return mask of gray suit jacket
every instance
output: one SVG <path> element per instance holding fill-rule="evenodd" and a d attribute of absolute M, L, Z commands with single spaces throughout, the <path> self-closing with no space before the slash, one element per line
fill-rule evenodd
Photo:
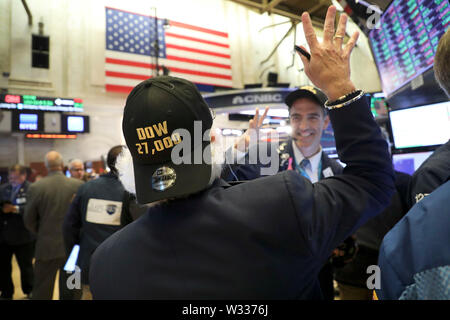
<path fill-rule="evenodd" d="M 31 185 L 28 190 L 27 195 L 27 204 L 25 208 L 24 221 L 26 228 L 38 236 L 37 237 L 35 256 L 37 260 L 50 260 L 66 257 L 63 241 L 62 228 L 64 217 L 75 194 L 83 181 L 76 179 L 65 177 L 62 172 L 51 172 L 48 176 Z"/>

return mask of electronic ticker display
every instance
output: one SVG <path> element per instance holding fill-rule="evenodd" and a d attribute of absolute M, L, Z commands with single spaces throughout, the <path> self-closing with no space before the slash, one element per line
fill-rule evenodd
<path fill-rule="evenodd" d="M 75 112 L 83 112 L 83 103 L 82 99 L 71 99 L 63 98 L 45 97 L 41 97 L 33 95 L 24 95 L 4 94 L 0 94 L 0 109 L 25 110 L 52 111 Z"/>
<path fill-rule="evenodd" d="M 393 0 L 381 17 L 379 28 L 375 28 L 370 32 L 369 37 L 373 53 L 379 72 L 382 84 L 382 88 L 386 95 L 389 95 L 433 66 L 434 58 L 439 40 L 450 25 L 450 5 L 448 0 Z"/>

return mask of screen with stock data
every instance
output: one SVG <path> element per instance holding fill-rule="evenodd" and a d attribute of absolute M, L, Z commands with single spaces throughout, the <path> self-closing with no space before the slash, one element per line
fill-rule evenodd
<path fill-rule="evenodd" d="M 448 0 L 393 0 L 381 17 L 379 27 L 372 30 L 369 35 L 373 53 L 381 79 L 383 92 L 388 96 L 433 66 L 434 58 L 439 40 L 450 24 L 450 5 Z"/>

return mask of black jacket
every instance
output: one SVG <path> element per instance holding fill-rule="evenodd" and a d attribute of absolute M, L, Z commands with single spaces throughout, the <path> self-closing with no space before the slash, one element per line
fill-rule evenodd
<path fill-rule="evenodd" d="M 91 259 L 90 276 L 90 286 L 94 299 L 315 299 L 321 297 L 317 275 L 333 249 L 369 219 L 382 211 L 389 202 L 394 190 L 394 176 L 387 148 L 365 98 L 344 107 L 330 112 L 340 159 L 347 164 L 342 174 L 312 184 L 295 171 L 285 171 L 279 174 L 254 180 L 241 184 L 230 186 L 222 180 L 217 180 L 213 186 L 186 199 L 175 200 L 152 207 L 144 216 L 114 234 L 99 246 Z"/>
<path fill-rule="evenodd" d="M 0 210 L 4 202 L 9 202 L 19 207 L 19 213 L 4 213 L 0 211 L 0 243 L 5 243 L 11 245 L 19 245 L 29 243 L 35 240 L 35 238 L 25 227 L 23 220 L 24 207 L 25 207 L 27 198 L 26 194 L 30 184 L 27 180 L 21 186 L 17 194 L 11 202 L 12 189 L 13 190 L 11 183 L 7 183 L 0 186 Z"/>
<path fill-rule="evenodd" d="M 406 202 L 408 186 L 411 180 L 411 176 L 402 172 L 395 171 L 396 178 L 395 183 L 396 192 L 393 196 L 389 205 L 383 212 L 371 219 L 355 232 L 358 249 L 352 261 L 339 268 L 335 268 L 335 280 L 341 283 L 367 289 L 367 279 L 371 276 L 367 272 L 367 268 L 371 265 L 378 265 L 378 261 L 379 249 L 385 235 L 408 213 Z"/>

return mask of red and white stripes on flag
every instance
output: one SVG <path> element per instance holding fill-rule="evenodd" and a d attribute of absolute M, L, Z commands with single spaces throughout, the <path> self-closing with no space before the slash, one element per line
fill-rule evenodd
<path fill-rule="evenodd" d="M 227 33 L 171 20 L 169 20 L 170 25 L 169 29 L 158 28 L 159 32 L 158 36 L 160 40 L 158 65 L 163 65 L 170 70 L 170 75 L 187 79 L 200 85 L 227 87 L 232 87 L 232 75 L 230 49 Z M 105 81 L 106 91 L 129 93 L 133 87 L 142 81 L 151 77 L 154 68 L 155 54 L 150 47 L 155 35 L 148 27 L 144 28 L 144 23 L 147 25 L 153 21 L 153 17 L 143 15 L 110 8 L 106 8 L 106 18 L 107 38 L 105 52 Z"/>

